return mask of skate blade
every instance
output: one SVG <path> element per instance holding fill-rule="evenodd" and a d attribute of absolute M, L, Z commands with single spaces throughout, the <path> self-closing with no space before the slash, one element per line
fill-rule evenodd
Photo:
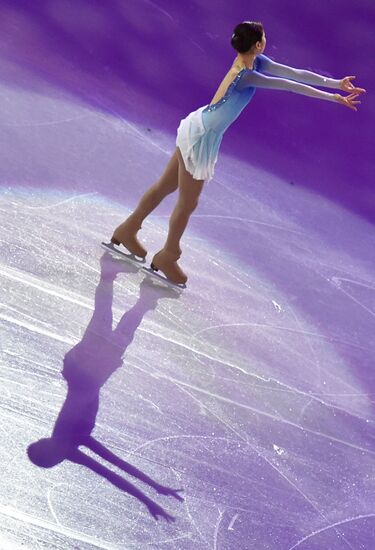
<path fill-rule="evenodd" d="M 184 283 L 180 283 L 182 284 L 175 283 L 164 276 L 159 274 L 151 268 L 142 267 L 143 272 L 161 282 L 165 285 L 178 291 L 183 291 L 181 290 L 186 289 L 186 284 Z"/>
<path fill-rule="evenodd" d="M 108 243 L 102 242 L 100 246 L 112 255 L 127 261 L 134 265 L 138 267 L 142 267 L 146 262 L 145 258 L 137 258 L 134 254 L 130 253 L 126 253 L 118 249 L 118 247 L 112 243 Z"/>

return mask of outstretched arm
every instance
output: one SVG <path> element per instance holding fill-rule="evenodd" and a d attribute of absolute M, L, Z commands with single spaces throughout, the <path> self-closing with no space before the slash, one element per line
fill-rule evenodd
<path fill-rule="evenodd" d="M 346 77 L 343 79 L 335 79 L 323 76 L 307 70 L 290 67 L 286 65 L 275 62 L 266 56 L 262 54 L 258 56 L 258 63 L 259 71 L 273 75 L 302 83 L 329 88 L 338 89 L 353 93 L 362 93 L 366 91 L 364 89 L 355 87 L 351 81 L 356 77 L 352 76 Z"/>
<path fill-rule="evenodd" d="M 357 110 L 356 105 L 360 103 L 360 101 L 355 101 L 358 95 L 356 92 L 346 96 L 336 93 L 331 93 L 315 88 L 311 86 L 283 78 L 278 78 L 267 76 L 256 71 L 247 71 L 242 77 L 238 85 L 238 90 L 241 91 L 246 87 L 266 88 L 271 89 L 288 91 L 319 99 L 340 103 L 354 110 Z"/>

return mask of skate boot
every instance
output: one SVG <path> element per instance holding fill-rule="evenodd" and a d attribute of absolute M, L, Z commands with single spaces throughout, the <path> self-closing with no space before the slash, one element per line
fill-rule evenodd
<path fill-rule="evenodd" d="M 161 271 L 166 277 L 170 281 L 176 284 L 185 284 L 188 279 L 186 275 L 178 265 L 176 261 L 180 258 L 180 254 L 176 254 L 163 249 L 154 256 L 151 265 L 151 269 L 155 271 Z"/>
<path fill-rule="evenodd" d="M 145 258 L 147 254 L 146 250 L 137 239 L 136 234 L 141 228 L 141 226 L 129 219 L 127 219 L 121 224 L 116 228 L 111 239 L 111 243 L 117 246 L 121 244 L 132 254 L 141 258 Z"/>

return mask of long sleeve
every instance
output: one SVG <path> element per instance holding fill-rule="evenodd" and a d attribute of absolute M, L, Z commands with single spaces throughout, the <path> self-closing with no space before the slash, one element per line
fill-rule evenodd
<path fill-rule="evenodd" d="M 263 88 L 287 91 L 329 101 L 336 101 L 334 94 L 297 82 L 283 78 L 272 77 L 264 75 L 256 71 L 248 71 L 242 76 L 236 88 L 240 91 L 247 87 L 258 88 Z"/>
<path fill-rule="evenodd" d="M 307 70 L 294 68 L 275 62 L 263 54 L 262 54 L 257 57 L 258 63 L 258 71 L 262 73 L 268 73 L 268 74 L 307 84 L 329 88 L 340 89 L 340 84 L 341 80 L 329 78 Z"/>

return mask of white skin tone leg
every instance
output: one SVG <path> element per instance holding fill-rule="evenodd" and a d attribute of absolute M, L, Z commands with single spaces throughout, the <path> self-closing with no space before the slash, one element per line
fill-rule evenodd
<path fill-rule="evenodd" d="M 197 206 L 199 197 L 203 188 L 204 181 L 194 179 L 186 169 L 178 147 L 170 159 L 164 172 L 157 182 L 150 187 L 144 194 L 135 210 L 114 232 L 114 236 L 121 242 L 121 233 L 134 232 L 140 227 L 143 221 L 167 195 L 178 189 L 179 195 L 174 209 L 170 218 L 168 235 L 165 245 L 154 260 L 154 264 L 165 273 L 168 278 L 178 283 L 185 283 L 187 278 L 177 264 L 177 260 L 181 253 L 180 240 L 187 226 L 190 216 Z M 135 245 L 139 244 L 141 253 L 143 247 L 136 241 Z"/>
<path fill-rule="evenodd" d="M 130 216 L 121 224 L 116 228 L 113 234 L 112 241 L 116 244 L 122 243 L 128 250 L 137 256 L 142 257 L 146 257 L 147 251 L 137 239 L 136 234 L 140 228 L 143 221 L 158 205 L 165 197 L 176 190 L 178 186 L 178 174 L 179 162 L 177 152 L 173 153 L 162 175 L 144 194 L 141 198 L 136 208 Z"/>
<path fill-rule="evenodd" d="M 153 266 L 161 270 L 167 278 L 176 283 L 186 283 L 187 277 L 177 263 L 177 261 L 181 253 L 180 242 L 182 236 L 188 224 L 191 215 L 197 206 L 200 195 L 204 185 L 204 181 L 194 179 L 190 173 L 186 170 L 180 150 L 177 147 L 176 151 L 179 163 L 178 170 L 178 198 L 175 206 L 169 221 L 169 229 L 167 238 L 163 249 L 154 256 L 152 263 Z"/>
<path fill-rule="evenodd" d="M 140 225 L 148 214 L 153 211 L 160 202 L 169 194 L 179 189 L 179 195 L 177 203 L 171 217 L 172 224 L 176 231 L 176 236 L 182 231 L 177 229 L 177 225 L 180 226 L 180 217 L 185 216 L 194 210 L 203 186 L 203 181 L 196 180 L 187 172 L 179 149 L 177 148 L 173 154 L 163 174 L 156 183 L 149 188 L 142 197 L 137 207 L 129 217 Z M 180 237 L 174 238 L 169 234 L 165 247 L 172 252 L 180 253 L 179 245 Z"/>
<path fill-rule="evenodd" d="M 179 160 L 178 177 L 178 184 L 179 194 L 177 202 L 170 218 L 168 236 L 164 248 L 166 250 L 177 256 L 181 254 L 180 244 L 180 240 L 187 225 L 190 217 L 198 204 L 199 197 L 203 189 L 204 181 L 194 179 L 190 173 L 186 170 L 180 150 L 177 147 L 176 152 Z"/>
<path fill-rule="evenodd" d="M 144 194 L 141 198 L 136 208 L 127 220 L 131 219 L 139 228 L 143 221 L 158 205 L 166 196 L 175 191 L 178 187 L 178 179 L 179 161 L 176 150 L 171 157 L 162 175 Z"/>

